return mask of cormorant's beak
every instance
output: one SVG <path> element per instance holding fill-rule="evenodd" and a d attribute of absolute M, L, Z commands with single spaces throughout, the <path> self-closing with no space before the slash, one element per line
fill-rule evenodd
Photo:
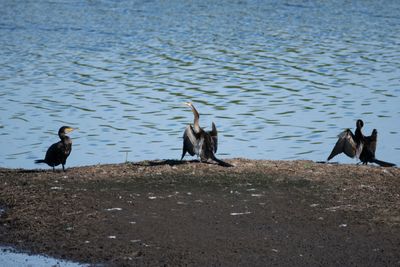
<path fill-rule="evenodd" d="M 187 106 L 191 107 L 192 103 L 190 102 L 184 102 L 183 104 Z"/>
<path fill-rule="evenodd" d="M 71 127 L 69 127 L 65 129 L 65 133 L 69 133 L 79 128 L 75 128 L 75 129 Z"/>

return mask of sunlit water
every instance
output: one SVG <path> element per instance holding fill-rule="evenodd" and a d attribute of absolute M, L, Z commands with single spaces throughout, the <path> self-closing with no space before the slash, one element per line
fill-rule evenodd
<path fill-rule="evenodd" d="M 79 267 L 88 266 L 90 265 L 77 263 L 69 261 L 61 260 L 41 255 L 35 255 L 24 253 L 18 252 L 11 248 L 5 247 L 0 247 L 0 266 L 16 267 L 20 267 L 24 266 L 29 267 L 42 267 L 46 266 L 57 267 Z"/>
<path fill-rule="evenodd" d="M 75 145 L 66 167 L 94 164 L 155 159 L 179 159 L 181 154 L 183 129 L 193 120 L 192 112 L 181 103 L 192 100 L 201 114 L 200 124 L 209 129 L 213 120 L 219 129 L 219 158 L 245 157 L 255 159 L 300 159 L 325 160 L 336 141 L 336 135 L 345 128 L 355 129 L 355 119 L 362 118 L 365 123 L 364 132 L 369 135 L 374 127 L 379 131 L 378 158 L 399 164 L 400 140 L 400 1 L 289 1 L 36 1 L 22 1 L 2 0 L 0 6 L 0 167 L 43 168 L 33 163 L 34 159 L 43 158 L 47 147 L 58 140 L 57 131 L 60 126 L 67 125 L 80 128 L 71 134 Z M 342 162 L 357 162 L 338 155 L 334 160 Z"/>

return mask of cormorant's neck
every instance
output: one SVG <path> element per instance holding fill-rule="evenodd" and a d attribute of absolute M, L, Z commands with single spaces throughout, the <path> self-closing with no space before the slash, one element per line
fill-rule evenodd
<path fill-rule="evenodd" d="M 69 137 L 67 136 L 65 136 L 67 135 L 63 132 L 61 133 L 59 133 L 59 138 L 63 141 Z"/>
<path fill-rule="evenodd" d="M 196 133 L 199 133 L 200 132 L 199 119 L 199 114 L 195 108 L 194 106 L 191 106 L 194 116 L 194 129 Z"/>
<path fill-rule="evenodd" d="M 359 143 L 360 141 L 364 141 L 364 137 L 361 130 L 361 127 L 357 127 L 355 131 L 356 142 Z"/>

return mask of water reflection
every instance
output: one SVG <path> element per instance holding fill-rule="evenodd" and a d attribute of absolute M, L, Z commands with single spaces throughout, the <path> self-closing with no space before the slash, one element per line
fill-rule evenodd
<path fill-rule="evenodd" d="M 81 129 L 71 135 L 75 143 L 68 166 L 161 158 L 180 158 L 181 136 L 187 123 L 192 121 L 191 113 L 180 103 L 193 100 L 200 112 L 203 126 L 209 126 L 214 120 L 220 132 L 219 154 L 223 157 L 242 157 L 268 159 L 302 159 L 325 160 L 335 142 L 337 134 L 345 128 L 354 128 L 356 118 L 364 119 L 366 135 L 375 127 L 379 130 L 378 157 L 400 164 L 396 153 L 400 148 L 399 137 L 399 107 L 400 48 L 398 38 L 400 31 L 398 27 L 400 3 L 386 0 L 385 5 L 362 1 L 310 2 L 243 1 L 235 2 L 228 1 L 195 3 L 155 1 L 151 2 L 127 1 L 79 2 L 75 3 L 2 1 L 0 21 L 0 133 L 1 137 L 0 166 L 34 168 L 33 159 L 42 158 L 48 146 L 57 141 L 56 132 L 61 125 L 70 125 Z M 340 162 L 355 162 L 342 157 L 337 157 Z"/>

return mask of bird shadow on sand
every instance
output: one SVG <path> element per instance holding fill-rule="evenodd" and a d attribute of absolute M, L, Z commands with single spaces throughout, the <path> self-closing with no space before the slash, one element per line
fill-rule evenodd
<path fill-rule="evenodd" d="M 323 161 L 317 161 L 314 163 L 322 164 L 335 165 L 339 165 L 339 162 L 335 162 Z"/>
<path fill-rule="evenodd" d="M 6 171 L 10 172 L 27 173 L 27 174 L 32 173 L 44 173 L 49 171 L 45 169 L 7 169 Z M 52 169 L 51 172 L 53 172 Z"/>
<path fill-rule="evenodd" d="M 226 163 L 222 161 L 218 163 L 219 162 L 206 161 L 202 162 L 198 160 L 186 160 L 188 161 L 182 160 L 175 160 L 167 159 L 165 160 L 149 160 L 138 162 L 133 163 L 129 163 L 135 166 L 147 167 L 152 166 L 164 166 L 166 165 L 171 166 L 175 166 L 189 164 L 198 164 L 217 165 L 221 165 L 227 167 L 233 167 L 233 165 Z"/>
<path fill-rule="evenodd" d="M 175 166 L 187 164 L 197 163 L 201 163 L 200 161 L 196 160 L 185 161 L 177 160 L 165 159 L 167 160 L 149 160 L 138 162 L 133 163 L 129 163 L 135 166 L 143 166 L 141 167 L 148 166 L 165 166 L 163 165 Z M 208 163 L 211 164 L 213 163 Z"/>

